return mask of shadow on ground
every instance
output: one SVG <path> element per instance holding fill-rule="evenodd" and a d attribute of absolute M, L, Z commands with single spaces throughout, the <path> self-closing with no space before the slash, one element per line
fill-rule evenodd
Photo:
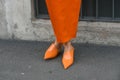
<path fill-rule="evenodd" d="M 87 44 L 73 43 L 73 45 L 75 48 L 75 61 L 73 66 L 66 70 L 63 69 L 63 66 L 61 62 L 63 50 L 61 53 L 57 58 L 50 60 L 46 60 L 48 61 L 43 60 L 44 53 L 46 49 L 47 49 L 51 42 L 41 42 L 23 41 L 16 41 L 4 40 L 0 40 L 0 80 L 120 80 L 120 47 L 111 46 L 107 46 L 91 44 Z"/>

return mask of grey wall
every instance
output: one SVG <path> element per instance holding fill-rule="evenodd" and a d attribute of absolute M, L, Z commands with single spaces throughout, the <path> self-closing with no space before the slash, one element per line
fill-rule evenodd
<path fill-rule="evenodd" d="M 9 30 L 8 30 L 10 35 L 12 39 L 25 40 L 39 40 L 37 41 L 44 40 L 50 40 L 50 38 L 53 33 L 52 29 L 50 27 L 50 21 L 38 20 L 34 22 L 33 20 L 32 22 L 31 7 L 31 0 L 6 0 L 6 13 L 7 17 L 6 18 L 8 23 L 7 27 L 8 25 Z M 37 22 L 38 21 L 38 24 L 36 24 Z"/>
<path fill-rule="evenodd" d="M 9 39 L 24 40 L 28 40 L 45 41 L 50 41 L 55 39 L 53 32 L 53 31 L 50 20 L 38 19 L 32 19 L 33 17 L 32 13 L 33 13 L 31 8 L 32 8 L 31 4 L 31 0 L 0 0 L 0 38 L 5 39 Z M 120 23 L 104 22 L 92 22 L 80 21 L 78 27 L 77 37 L 71 41 L 76 42 L 87 43 L 85 42 L 98 44 L 113 45 L 119 45 L 120 47 Z"/>
<path fill-rule="evenodd" d="M 6 17 L 5 4 L 5 0 L 0 0 L 0 38 L 4 39 L 8 39 L 9 38 L 8 34 L 7 25 Z"/>
<path fill-rule="evenodd" d="M 5 4 L 6 8 L 7 22 L 8 22 L 9 34 L 10 34 L 12 39 L 21 39 L 25 38 L 23 39 L 29 39 L 27 40 L 32 39 L 33 39 L 32 35 L 33 36 L 31 29 L 32 25 L 31 20 L 31 9 L 30 0 L 6 0 L 6 6 Z"/>

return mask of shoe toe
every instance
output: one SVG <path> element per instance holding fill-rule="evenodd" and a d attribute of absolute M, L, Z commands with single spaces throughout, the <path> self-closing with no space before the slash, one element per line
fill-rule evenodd
<path fill-rule="evenodd" d="M 53 43 L 46 51 L 44 57 L 45 60 L 48 59 L 56 57 L 58 55 L 59 51 L 55 46 Z"/>
<path fill-rule="evenodd" d="M 72 65 L 74 61 L 74 49 L 70 50 L 72 51 L 64 52 L 63 56 L 62 61 L 64 68 L 65 69 L 66 69 Z"/>
<path fill-rule="evenodd" d="M 62 62 L 64 67 L 64 69 L 66 69 L 72 65 L 73 63 L 73 59 L 69 59 L 63 58 Z"/>
<path fill-rule="evenodd" d="M 45 54 L 44 59 L 48 59 L 56 57 L 58 53 L 56 50 L 52 50 L 54 51 L 47 51 Z"/>

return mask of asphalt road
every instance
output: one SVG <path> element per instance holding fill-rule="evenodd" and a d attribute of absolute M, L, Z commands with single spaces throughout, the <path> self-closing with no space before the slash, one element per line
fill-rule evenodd
<path fill-rule="evenodd" d="M 73 43 L 73 45 L 75 48 L 75 60 L 74 64 L 68 69 L 66 70 L 65 71 L 61 62 L 63 50 L 61 53 L 57 58 L 45 61 L 43 58 L 44 54 L 45 51 L 50 44 L 52 42 L 40 42 L 34 41 L 36 42 L 30 41 L 16 41 L 4 40 L 0 40 L 0 80 L 120 80 L 120 47 L 112 46 L 97 45 L 93 44 L 89 44 Z"/>

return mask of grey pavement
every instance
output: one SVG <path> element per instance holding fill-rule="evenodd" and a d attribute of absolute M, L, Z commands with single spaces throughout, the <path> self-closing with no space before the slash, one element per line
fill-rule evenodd
<path fill-rule="evenodd" d="M 44 60 L 43 58 L 45 50 L 47 49 L 51 42 L 31 41 L 26 41 L 4 40 L 0 40 L 0 80 L 120 80 L 120 47 L 114 46 L 109 46 L 90 44 L 86 43 L 86 44 L 77 43 L 73 43 L 73 45 L 75 48 L 75 60 L 74 64 L 68 69 L 66 70 L 65 71 L 61 62 L 63 50 L 62 51 L 60 55 L 57 58 L 49 60 Z"/>

